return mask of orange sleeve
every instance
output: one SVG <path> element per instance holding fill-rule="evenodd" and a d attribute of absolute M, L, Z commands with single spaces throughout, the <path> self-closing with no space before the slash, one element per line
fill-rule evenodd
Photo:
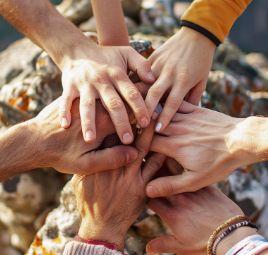
<path fill-rule="evenodd" d="M 217 44 L 223 42 L 225 38 L 229 33 L 233 25 L 236 20 L 243 12 L 247 7 L 252 0 L 195 0 L 185 12 L 181 19 L 181 25 L 191 27 L 196 30 L 194 26 L 198 27 L 206 31 L 215 37 L 213 41 Z"/>

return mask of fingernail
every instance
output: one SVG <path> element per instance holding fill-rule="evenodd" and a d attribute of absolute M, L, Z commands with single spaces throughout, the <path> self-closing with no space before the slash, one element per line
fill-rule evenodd
<path fill-rule="evenodd" d="M 142 128 L 144 128 L 148 126 L 149 125 L 149 121 L 148 118 L 144 117 L 141 118 L 141 123 L 140 123 Z"/>
<path fill-rule="evenodd" d="M 86 141 L 90 141 L 94 140 L 94 136 L 93 132 L 89 130 L 90 131 L 86 131 L 85 135 L 85 139 Z"/>
<path fill-rule="evenodd" d="M 68 127 L 69 123 L 67 119 L 67 117 L 66 119 L 65 117 L 61 119 L 61 127 L 65 128 Z"/>
<path fill-rule="evenodd" d="M 162 123 L 160 122 L 158 122 L 155 128 L 156 133 L 157 132 L 160 132 L 162 128 Z"/>
<path fill-rule="evenodd" d="M 146 192 L 149 197 L 151 197 L 155 196 L 155 190 L 153 186 L 148 185 L 146 188 Z"/>
<path fill-rule="evenodd" d="M 127 144 L 131 143 L 132 141 L 132 135 L 131 137 L 130 133 L 125 133 L 123 136 L 123 142 Z"/>
<path fill-rule="evenodd" d="M 149 72 L 148 75 L 148 79 L 152 80 L 153 82 L 155 79 L 155 78 L 152 72 Z"/>

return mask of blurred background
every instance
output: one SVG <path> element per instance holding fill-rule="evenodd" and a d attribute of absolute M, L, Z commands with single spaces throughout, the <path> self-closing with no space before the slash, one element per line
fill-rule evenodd
<path fill-rule="evenodd" d="M 268 0 L 254 0 L 249 7 L 236 23 L 231 32 L 230 37 L 233 42 L 241 48 L 244 52 L 257 52 L 264 53 L 268 56 L 268 49 L 267 45 L 268 41 L 268 34 L 267 30 L 268 24 Z M 8 44 L 21 37 L 22 37 L 17 31 L 0 17 L 0 51 L 7 47 Z M 52 3 L 58 4 L 63 1 L 59 0 L 53 0 Z M 176 2 L 182 3 L 185 2 L 190 2 L 192 1 L 178 0 Z"/>
<path fill-rule="evenodd" d="M 0 255 L 62 255 L 62 249 L 67 241 L 72 239 L 77 233 L 80 221 L 79 214 L 76 210 L 76 201 L 68 181 L 70 176 L 58 173 L 52 169 L 40 168 L 15 177 L 0 184 Z M 260 115 L 268 117 L 268 0 L 253 0 L 246 12 L 237 21 L 230 35 L 231 41 L 227 40 L 217 48 L 206 88 L 202 98 L 202 106 L 236 117 L 247 117 L 253 115 Z M 12 125 L 36 116 L 43 108 L 62 94 L 61 72 L 46 53 L 27 39 L 23 37 L 0 17 L 0 135 Z M 184 11 L 189 5 L 191 1 L 165 0 L 121 0 L 124 9 L 125 19 L 131 38 L 131 46 L 144 56 L 149 57 L 152 52 L 168 40 L 178 29 L 178 21 Z M 218 184 L 219 188 L 239 205 L 250 218 L 260 226 L 260 232 L 268 239 L 268 162 L 241 167 L 223 181 Z M 166 227 L 157 216 L 150 211 L 144 211 L 130 229 L 126 238 L 126 254 L 145 255 L 145 244 L 152 238 L 168 233 Z M 93 41 L 97 41 L 96 32 L 96 24 L 92 11 L 90 0 L 54 0 L 60 13 L 72 22 L 90 37 Z"/>

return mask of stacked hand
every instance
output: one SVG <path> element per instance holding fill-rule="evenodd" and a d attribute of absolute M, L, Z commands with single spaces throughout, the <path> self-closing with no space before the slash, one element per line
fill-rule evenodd
<path fill-rule="evenodd" d="M 187 193 L 169 197 L 153 199 L 149 201 L 149 207 L 156 212 L 171 230 L 172 234 L 160 237 L 150 241 L 147 245 L 147 251 L 149 254 L 164 253 L 170 253 L 188 255 L 207 255 L 206 249 L 209 238 L 215 229 L 227 220 L 238 215 L 244 215 L 240 208 L 221 192 L 215 188 L 210 187 L 193 193 Z M 223 255 L 234 245 L 245 237 L 256 234 L 254 229 L 244 227 L 237 230 L 221 242 L 217 250 L 217 255 Z"/>
<path fill-rule="evenodd" d="M 59 65 L 62 71 L 62 75 L 63 93 L 60 108 L 61 125 L 65 128 L 69 127 L 71 123 L 71 116 L 70 111 L 73 101 L 80 96 L 80 108 L 81 122 L 84 139 L 87 143 L 96 140 L 96 128 L 95 124 L 96 114 L 96 99 L 100 98 L 104 107 L 108 111 L 119 137 L 124 144 L 130 144 L 133 140 L 133 136 L 127 112 L 123 100 L 130 106 L 135 116 L 140 127 L 144 128 L 148 126 L 150 122 L 149 115 L 144 101 L 136 86 L 131 81 L 128 76 L 128 69 L 136 72 L 141 80 L 146 83 L 150 83 L 154 82 L 154 77 L 151 71 L 149 62 L 129 46 L 120 46 L 115 47 L 111 46 L 99 46 L 89 43 L 85 45 L 79 45 L 79 48 L 71 55 L 65 58 Z"/>
<path fill-rule="evenodd" d="M 155 136 L 152 143 L 151 150 L 165 155 L 174 159 L 186 169 L 182 175 L 163 177 L 152 181 L 147 187 L 147 194 L 151 197 L 167 196 L 185 192 L 192 192 L 222 180 L 230 174 L 236 168 L 264 160 L 266 151 L 264 141 L 262 137 L 265 134 L 268 124 L 265 118 L 258 117 L 242 118 L 233 118 L 224 114 L 207 109 L 195 106 L 188 103 L 184 102 L 168 127 L 159 135 Z"/>
<path fill-rule="evenodd" d="M 138 158 L 132 163 L 124 167 L 119 168 L 115 170 L 107 170 L 106 172 L 98 173 L 89 176 L 81 175 L 75 175 L 73 179 L 73 185 L 78 203 L 78 208 L 82 216 L 82 221 L 79 232 L 79 236 L 86 239 L 100 240 L 116 244 L 121 251 L 124 246 L 124 239 L 127 231 L 139 215 L 144 207 L 146 199 L 145 190 L 146 185 L 152 178 L 156 172 L 161 166 L 165 157 L 159 154 L 152 155 L 146 162 L 144 167 L 141 167 L 142 162 L 148 151 L 150 146 L 151 140 L 153 136 L 153 126 L 152 124 L 137 138 L 136 147 L 138 151 Z"/>
<path fill-rule="evenodd" d="M 193 104 L 198 104 L 203 92 L 205 89 L 215 50 L 215 45 L 211 41 L 201 34 L 195 31 L 185 27 L 180 29 L 180 30 L 158 49 L 153 53 L 149 59 L 154 74 L 157 79 L 148 92 L 145 100 L 150 116 L 151 116 L 158 103 L 165 93 L 168 92 L 168 96 L 162 112 L 158 120 L 158 124 L 156 126 L 156 131 L 163 131 L 167 126 L 179 108 L 184 99 Z"/>
<path fill-rule="evenodd" d="M 93 142 L 89 144 L 85 143 L 82 135 L 79 110 L 79 100 L 75 101 L 71 110 L 72 116 L 72 126 L 67 130 L 60 127 L 59 120 L 59 114 L 57 110 L 61 99 L 59 98 L 40 112 L 38 116 L 23 125 L 31 128 L 31 140 L 35 141 L 35 146 L 37 149 L 37 153 L 33 159 L 34 160 L 33 167 L 53 167 L 58 170 L 65 173 L 71 173 L 88 174 L 109 169 L 115 169 L 131 162 L 137 158 L 137 151 L 134 147 L 119 145 L 114 147 L 101 150 L 97 150 L 105 138 L 115 132 L 114 126 L 111 123 L 110 117 L 103 107 L 98 103 L 96 108 L 97 112 L 96 120 L 97 128 L 97 139 Z"/>

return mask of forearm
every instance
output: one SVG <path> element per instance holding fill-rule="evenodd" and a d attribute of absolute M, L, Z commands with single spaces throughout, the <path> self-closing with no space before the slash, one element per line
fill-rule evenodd
<path fill-rule="evenodd" d="M 257 117 L 253 116 L 247 118 L 242 121 L 239 119 L 234 118 L 235 127 L 232 131 L 228 133 L 226 141 L 226 145 L 230 153 L 232 160 L 236 167 L 240 167 L 268 160 L 268 132 L 267 134 L 268 126 L 268 118 L 262 117 Z"/>
<path fill-rule="evenodd" d="M 29 122 L 25 122 L 14 126 L 8 129 L 7 131 L 0 135 L 0 181 L 7 179 L 26 170 L 30 170 L 36 167 L 35 162 L 39 155 L 38 148 L 38 142 L 33 132 L 34 127 Z"/>
<path fill-rule="evenodd" d="M 28 0 L 0 0 L 0 14 L 16 28 L 45 50 L 52 58 L 58 66 L 61 66 L 66 55 L 71 55 L 77 46 L 83 47 L 83 45 L 88 45 L 89 41 L 78 28 L 75 27 L 71 22 L 64 18 L 48 0 L 34 0 L 36 1 Z"/>
<path fill-rule="evenodd" d="M 94 14 L 96 20 L 98 35 L 98 40 L 101 45 L 123 46 L 129 44 L 127 26 L 126 28 L 121 2 L 120 0 L 91 0 Z"/>

